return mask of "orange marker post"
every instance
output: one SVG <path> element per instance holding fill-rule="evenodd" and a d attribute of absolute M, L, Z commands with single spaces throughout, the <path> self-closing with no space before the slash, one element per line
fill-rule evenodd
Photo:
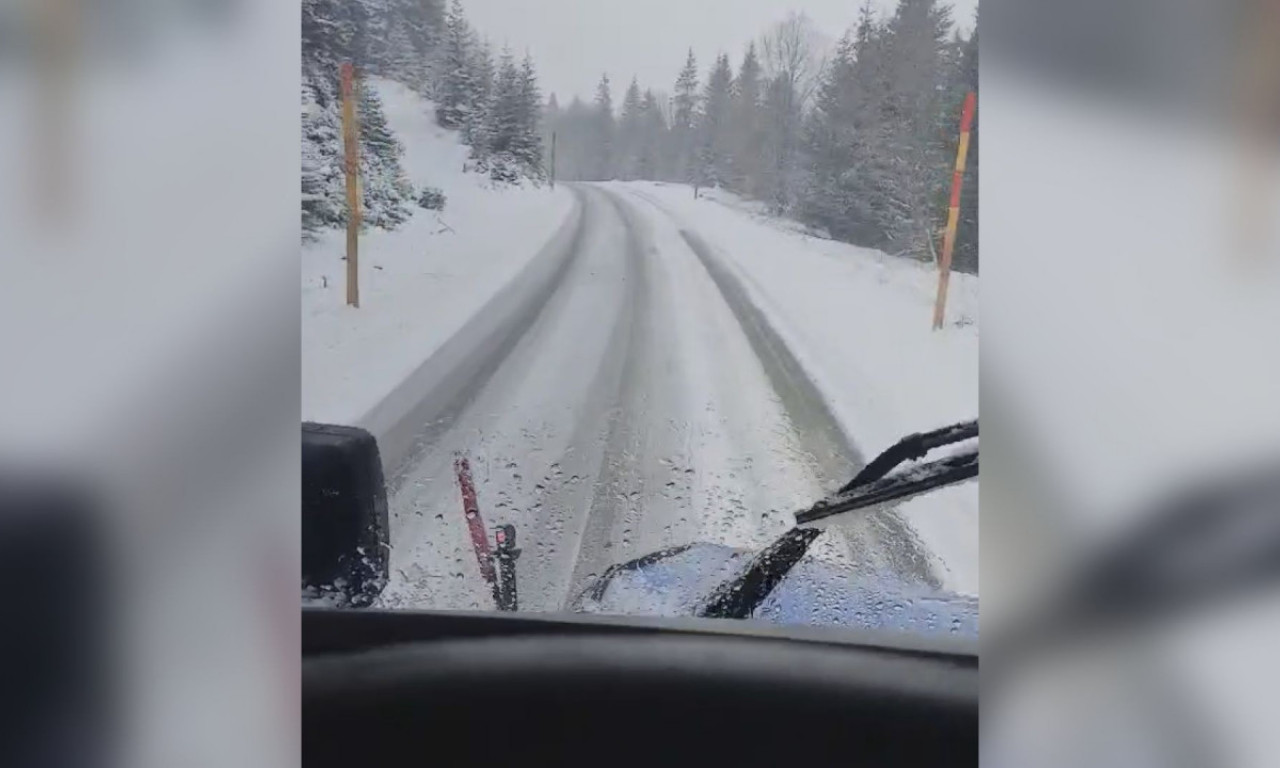
<path fill-rule="evenodd" d="M 960 209 L 961 194 L 972 125 L 976 103 L 976 95 L 971 90 L 965 97 L 962 111 L 960 139 L 949 207 L 948 223 L 945 232 L 942 255 L 939 264 L 939 283 L 933 323 L 934 331 L 939 330 L 944 326 L 946 305 L 950 279 L 952 257 L 956 238 Z"/>
<path fill-rule="evenodd" d="M 350 61 L 341 65 L 341 83 L 342 115 L 345 157 L 346 190 L 348 207 L 347 228 L 347 305 L 359 308 L 358 240 L 361 217 L 358 176 L 359 164 L 358 128 L 355 104 L 354 69 Z"/>

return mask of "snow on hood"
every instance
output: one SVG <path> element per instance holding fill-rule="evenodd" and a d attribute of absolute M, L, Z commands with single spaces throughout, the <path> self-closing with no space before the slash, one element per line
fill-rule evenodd
<path fill-rule="evenodd" d="M 977 639 L 979 599 L 911 585 L 885 573 L 869 579 L 865 574 L 808 555 L 801 560 L 755 612 L 753 619 L 781 625 L 835 626 L 900 632 L 912 635 L 950 635 Z M 581 596 L 573 609 L 587 613 L 675 618 L 692 616 L 715 587 L 738 574 L 750 560 L 751 553 L 711 544 L 697 544 L 639 567 L 618 570 L 607 582 Z"/>

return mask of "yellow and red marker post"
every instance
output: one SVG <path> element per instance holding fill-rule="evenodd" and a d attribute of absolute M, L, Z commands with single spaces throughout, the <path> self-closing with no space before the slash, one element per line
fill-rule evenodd
<path fill-rule="evenodd" d="M 939 283 L 933 323 L 934 330 L 939 330 L 944 326 L 946 305 L 949 287 L 952 259 L 959 219 L 961 194 L 973 119 L 976 106 L 976 94 L 971 91 L 966 94 L 962 110 L 960 138 L 949 206 L 948 222 L 945 232 L 942 253 L 939 265 Z"/>
<path fill-rule="evenodd" d="M 346 193 L 348 209 L 347 224 L 347 286 L 347 305 L 359 308 L 359 283 L 358 246 L 361 217 L 359 183 L 359 129 L 356 107 L 357 97 L 353 64 L 345 62 L 340 65 L 340 78 L 342 109 L 342 125 L 344 141 Z"/>

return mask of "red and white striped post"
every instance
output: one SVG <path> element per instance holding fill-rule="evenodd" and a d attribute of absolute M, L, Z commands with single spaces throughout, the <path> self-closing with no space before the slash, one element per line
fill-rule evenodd
<path fill-rule="evenodd" d="M 497 580 L 494 562 L 485 527 L 480 513 L 470 465 L 467 458 L 460 456 L 455 460 L 455 468 L 462 496 L 464 512 L 481 574 L 496 595 Z"/>
<path fill-rule="evenodd" d="M 952 259 L 959 219 L 961 194 L 972 125 L 976 103 L 976 94 L 971 91 L 966 94 L 962 110 L 960 138 L 949 206 L 948 222 L 945 232 L 942 255 L 939 264 L 939 282 L 933 322 L 934 331 L 944 328 L 945 310 L 948 294 Z"/>

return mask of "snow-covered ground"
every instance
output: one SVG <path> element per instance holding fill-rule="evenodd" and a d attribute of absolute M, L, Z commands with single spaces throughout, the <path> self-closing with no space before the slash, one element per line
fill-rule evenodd
<path fill-rule="evenodd" d="M 360 309 L 345 306 L 345 232 L 330 230 L 302 248 L 302 415 L 305 420 L 360 425 L 365 416 L 506 285 L 563 225 L 575 202 L 565 188 L 493 188 L 483 176 L 462 171 L 469 151 L 454 134 L 435 124 L 433 105 L 396 81 L 371 80 L 383 103 L 389 126 L 404 146 L 403 166 L 416 191 L 425 185 L 441 188 L 448 200 L 442 213 L 415 208 L 413 217 L 395 232 L 369 228 L 360 238 Z"/>
<path fill-rule="evenodd" d="M 947 325 L 941 332 L 932 331 L 932 316 L 937 284 L 936 271 L 932 266 L 808 235 L 797 225 L 760 214 L 758 206 L 721 191 L 706 192 L 697 200 L 687 186 L 645 182 L 607 185 L 649 202 L 655 215 L 671 217 L 710 244 L 724 263 L 731 265 L 758 306 L 816 384 L 847 435 L 868 460 L 910 432 L 923 431 L 978 417 L 979 391 L 978 279 L 967 274 L 952 274 Z M 979 543 L 978 483 L 968 483 L 916 498 L 898 508 L 936 558 L 944 584 L 957 593 L 979 594 Z"/>
<path fill-rule="evenodd" d="M 379 436 L 392 489 L 392 582 L 383 596 L 387 606 L 446 608 L 482 606 L 486 598 L 460 510 L 452 464 L 455 452 L 470 453 L 486 524 L 515 523 L 522 534 L 522 607 L 559 611 L 603 569 L 663 547 L 702 541 L 750 549 L 763 547 L 790 524 L 790 514 L 846 481 L 856 465 L 908 433 L 970 419 L 977 415 L 977 279 L 958 274 L 953 282 L 950 325 L 938 334 L 930 330 L 935 273 L 927 266 L 808 236 L 795 225 L 760 215 L 750 204 L 719 193 L 696 202 L 687 187 L 640 183 L 495 190 L 479 175 L 463 173 L 468 150 L 436 125 L 431 104 L 396 83 L 375 80 L 391 129 L 405 146 L 404 166 L 414 186 L 439 186 L 449 198 L 443 215 L 420 210 L 397 232 L 367 231 L 361 241 L 361 309 L 344 307 L 344 233 L 331 231 L 303 249 L 303 418 L 365 426 Z M 977 595 L 977 486 L 971 483 L 902 505 L 898 515 L 859 518 L 815 544 L 814 556 L 897 577 L 901 583 Z"/>

